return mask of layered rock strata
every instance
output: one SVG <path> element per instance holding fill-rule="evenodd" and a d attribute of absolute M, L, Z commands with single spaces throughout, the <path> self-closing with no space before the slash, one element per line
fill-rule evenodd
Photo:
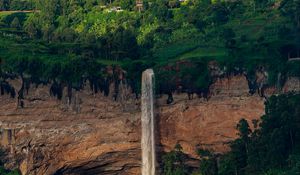
<path fill-rule="evenodd" d="M 141 156 L 140 141 L 141 137 L 140 106 L 140 100 L 137 100 L 126 85 L 122 84 L 119 90 L 120 96 L 115 100 L 111 95 L 107 97 L 100 93 L 96 94 L 86 88 L 80 91 L 74 91 L 72 101 L 68 102 L 65 96 L 61 101 L 49 96 L 49 86 L 31 87 L 24 100 L 24 108 L 17 107 L 17 100 L 11 98 L 7 95 L 0 96 L 0 143 L 8 152 L 9 163 L 5 164 L 9 167 L 19 167 L 23 175 L 82 174 L 113 174 L 121 174 L 128 175 L 141 173 Z M 228 150 L 228 143 L 237 137 L 235 126 L 242 117 L 250 122 L 260 118 L 264 113 L 264 99 L 257 94 L 250 95 L 246 76 L 239 75 L 226 78 L 220 78 L 210 88 L 211 95 L 209 99 L 197 98 L 189 100 L 187 94 L 175 94 L 173 104 L 166 105 L 166 95 L 157 99 L 158 121 L 158 128 L 157 132 L 158 140 L 157 144 L 160 156 L 164 151 L 169 151 L 179 142 L 182 146 L 184 152 L 193 160 L 199 159 L 196 153 L 197 148 L 206 148 L 222 153 Z M 295 82 L 300 80 L 295 78 L 288 80 L 284 88 L 284 92 L 291 91 L 299 91 L 299 86 Z M 20 88 L 20 82 L 16 80 L 10 82 L 16 89 Z"/>

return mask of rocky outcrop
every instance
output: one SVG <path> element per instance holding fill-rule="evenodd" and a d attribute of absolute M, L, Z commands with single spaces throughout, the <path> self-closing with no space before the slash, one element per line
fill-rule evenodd
<path fill-rule="evenodd" d="M 236 75 L 238 76 L 234 76 L 225 78 L 218 78 L 215 82 L 215 83 L 211 85 L 210 90 L 210 92 L 212 96 L 225 97 L 236 97 L 247 96 L 249 95 L 249 91 L 248 82 L 245 76 L 243 75 Z"/>
<path fill-rule="evenodd" d="M 0 96 L 0 109 L 1 145 L 5 147 L 9 152 L 10 162 L 8 167 L 18 166 L 23 174 L 36 174 L 40 175 L 55 174 L 83 174 L 83 172 L 89 174 L 121 174 L 138 174 L 140 165 L 140 139 L 138 134 L 140 129 L 138 112 L 139 106 L 134 98 L 127 99 L 123 101 L 120 99 L 115 101 L 101 94 L 93 94 L 90 90 L 75 91 L 71 103 L 67 103 L 67 98 L 63 97 L 61 101 L 49 95 L 49 87 L 45 86 L 41 86 L 37 88 L 32 87 L 29 91 L 24 100 L 25 107 L 21 108 L 16 105 L 16 99 L 12 99 L 8 95 L 4 96 Z"/>
<path fill-rule="evenodd" d="M 10 160 L 7 164 L 8 167 L 19 167 L 23 174 L 43 175 L 60 174 L 122 174 L 126 175 L 133 174 L 140 174 L 141 155 L 140 142 L 140 103 L 125 84 L 120 84 L 118 92 L 122 95 L 115 100 L 112 95 L 106 96 L 100 93 L 96 94 L 86 88 L 80 91 L 73 90 L 73 99 L 69 104 L 64 96 L 61 101 L 49 95 L 49 86 L 31 87 L 25 96 L 23 109 L 17 106 L 17 100 L 7 95 L 0 96 L 0 143 L 8 151 Z M 228 151 L 228 143 L 237 137 L 235 127 L 240 118 L 245 118 L 250 122 L 254 119 L 258 119 L 264 112 L 264 99 L 256 94 L 250 96 L 246 78 L 242 76 L 235 76 L 217 80 L 211 87 L 210 91 L 212 95 L 209 100 L 201 98 L 189 100 L 186 94 L 175 94 L 173 103 L 167 106 L 165 102 L 167 97 L 163 96 L 157 99 L 158 125 L 157 133 L 159 156 L 161 156 L 163 151 L 170 151 L 176 143 L 181 143 L 184 152 L 193 160 L 199 159 L 196 153 L 197 148 L 208 148 L 220 153 Z M 21 85 L 17 80 L 10 83 L 17 89 Z"/>
<path fill-rule="evenodd" d="M 180 143 L 183 147 L 184 151 L 194 158 L 197 158 L 196 152 L 197 148 L 203 148 L 210 149 L 216 152 L 222 153 L 228 151 L 228 143 L 237 137 L 235 127 L 240 119 L 243 118 L 247 119 L 251 124 L 253 119 L 259 119 L 260 116 L 264 114 L 264 100 L 257 96 L 250 96 L 248 97 L 216 98 L 213 98 L 208 101 L 199 99 L 188 101 L 184 100 L 171 106 L 164 106 L 160 108 L 160 130 L 161 142 L 163 149 L 168 151 L 172 149 L 176 143 Z"/>
<path fill-rule="evenodd" d="M 288 92 L 299 92 L 300 90 L 300 79 L 297 77 L 289 77 L 283 87 L 283 92 L 287 93 Z"/>

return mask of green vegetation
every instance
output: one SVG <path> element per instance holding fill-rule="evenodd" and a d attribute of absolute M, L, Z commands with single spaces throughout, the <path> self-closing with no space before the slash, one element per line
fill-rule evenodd
<path fill-rule="evenodd" d="M 0 11 L 5 11 L 12 10 L 16 11 L 21 10 L 29 10 L 34 9 L 34 4 L 33 0 L 0 0 Z"/>
<path fill-rule="evenodd" d="M 5 152 L 2 150 L 0 150 L 0 174 L 3 175 L 20 175 L 20 172 L 17 170 L 10 171 L 10 170 L 5 169 L 3 165 L 5 161 L 2 160 L 5 160 Z"/>
<path fill-rule="evenodd" d="M 237 174 L 266 174 L 283 175 L 287 174 L 291 175 L 295 174 L 299 174 L 300 170 L 299 168 L 300 159 L 299 155 L 300 151 L 299 135 L 300 127 L 299 129 L 300 95 L 286 94 L 288 95 L 281 95 L 277 97 L 273 96 L 266 103 L 266 114 L 262 116 L 262 120 L 258 127 L 253 131 L 251 131 L 246 120 L 241 120 L 238 126 L 238 129 L 240 134 L 240 138 L 231 143 L 231 152 L 223 156 L 220 163 L 220 174 L 230 174 L 230 172 Z"/>
<path fill-rule="evenodd" d="M 140 87 L 140 73 L 146 68 L 153 67 L 157 73 L 157 92 L 168 94 L 169 98 L 168 102 L 172 102 L 172 95 L 174 91 L 182 91 L 190 95 L 197 92 L 198 96 L 207 97 L 210 84 L 214 81 L 209 72 L 207 65 L 210 61 L 216 61 L 225 76 L 232 74 L 246 74 L 251 86 L 252 91 L 255 92 L 256 88 L 254 75 L 256 70 L 263 68 L 268 72 L 269 85 L 274 85 L 284 81 L 288 76 L 300 76 L 300 65 L 299 61 L 288 62 L 289 58 L 299 57 L 300 49 L 299 0 L 266 0 L 262 1 L 250 0 L 243 1 L 239 0 L 233 1 L 188 0 L 182 3 L 166 0 L 143 0 L 144 7 L 142 13 L 136 10 L 134 0 L 121 1 L 117 0 L 108 1 L 104 0 L 58 0 L 50 1 L 34 0 L 22 1 L 23 5 L 16 5 L 18 1 L 8 0 L 0 0 L 0 7 L 5 10 L 30 10 L 28 11 L 0 11 L 0 53 L 2 62 L 1 66 L 4 82 L 6 73 L 27 78 L 29 83 L 45 83 L 56 82 L 64 86 L 79 89 L 84 81 L 93 79 L 98 87 L 101 80 L 111 82 L 114 76 L 108 78 L 104 70 L 106 66 L 121 67 L 127 71 L 127 78 L 133 90 L 138 96 Z M 97 65 L 94 71 L 90 72 L 88 65 Z M 33 71 L 31 66 L 36 66 L 37 70 Z"/>
<path fill-rule="evenodd" d="M 175 150 L 168 153 L 163 156 L 163 169 L 164 175 L 183 175 L 189 173 L 189 172 L 185 164 L 186 157 L 182 151 L 182 148 L 180 144 L 177 144 L 174 149 Z"/>
<path fill-rule="evenodd" d="M 209 87 L 216 77 L 212 77 L 208 64 L 213 61 L 220 69 L 220 76 L 228 76 L 232 74 L 245 74 L 249 82 L 250 90 L 254 93 L 257 88 L 255 74 L 257 70 L 264 70 L 268 72 L 269 85 L 282 85 L 289 76 L 300 77 L 300 61 L 292 61 L 288 59 L 300 57 L 300 0 L 237 0 L 233 1 L 213 0 L 188 0 L 181 2 L 174 0 L 143 0 L 143 12 L 138 12 L 134 0 L 4 0 L 0 0 L 0 85 L 1 95 L 8 94 L 13 98 L 18 97 L 18 105 L 23 106 L 24 95 L 31 85 L 50 84 L 50 94 L 61 100 L 64 86 L 68 88 L 67 97 L 72 98 L 72 89 L 80 90 L 88 80 L 91 90 L 108 95 L 111 82 L 118 86 L 121 81 L 119 75 L 123 73 L 122 69 L 126 70 L 126 81 L 138 98 L 140 91 L 140 78 L 142 71 L 150 67 L 156 71 L 156 89 L 158 94 L 168 94 L 167 103 L 172 103 L 174 91 L 186 92 L 191 100 L 195 92 L 200 97 L 209 98 Z M 222 157 L 218 167 L 216 167 L 216 155 L 204 150 L 198 152 L 202 157 L 200 173 L 204 175 L 217 174 L 299 174 L 299 118 L 299 95 L 284 95 L 277 97 L 272 97 L 267 103 L 266 113 L 258 130 L 250 131 L 247 121 L 243 120 L 239 123 L 240 138 L 231 144 L 232 151 Z M 179 145 L 175 150 L 164 157 L 164 174 L 186 174 L 192 172 L 184 164 L 185 158 Z M 8 83 L 8 79 L 19 77 L 23 80 L 22 88 L 18 92 Z M 117 88 L 113 94 L 118 95 Z"/>
<path fill-rule="evenodd" d="M 261 117 L 261 121 L 253 120 L 254 130 L 251 130 L 247 121 L 248 120 L 243 119 L 238 123 L 237 128 L 239 132 L 239 138 L 230 143 L 231 151 L 223 155 L 218 156 L 211 152 L 206 150 L 199 150 L 198 153 L 202 159 L 200 163 L 200 169 L 195 171 L 203 175 L 229 175 L 233 174 L 240 175 L 296 175 L 300 173 L 300 122 L 299 118 L 300 114 L 300 94 L 284 94 L 286 95 L 272 96 L 266 103 L 266 114 Z M 173 152 L 167 153 L 163 161 L 165 164 L 164 171 L 166 175 L 170 171 L 169 168 L 177 165 L 185 165 L 185 161 L 188 159 L 179 159 L 183 153 L 176 149 Z M 188 167 L 184 166 L 180 172 L 185 172 L 189 170 Z M 182 175 L 189 173 L 178 173 Z M 180 164 L 176 162 L 180 160 Z"/>

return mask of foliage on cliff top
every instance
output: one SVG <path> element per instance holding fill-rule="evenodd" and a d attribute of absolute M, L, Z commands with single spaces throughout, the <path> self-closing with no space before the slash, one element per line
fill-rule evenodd
<path fill-rule="evenodd" d="M 186 60 L 194 62 L 196 67 L 198 62 L 214 60 L 218 61 L 220 66 L 229 74 L 237 70 L 241 70 L 253 74 L 257 68 L 264 67 L 269 73 L 270 83 L 274 84 L 277 80 L 279 72 L 284 76 L 300 76 L 298 63 L 288 62 L 288 58 L 299 56 L 300 49 L 299 0 L 265 1 L 254 1 L 250 0 L 242 1 L 188 1 L 182 4 L 164 0 L 165 1 L 152 0 L 151 3 L 144 2 L 145 7 L 142 13 L 135 11 L 133 1 L 113 1 L 104 8 L 105 1 L 67 1 L 63 0 L 47 1 L 35 0 L 33 5 L 37 10 L 31 13 L 24 13 L 20 12 L 12 13 L 1 12 L 0 25 L 0 47 L 1 59 L 4 60 L 3 70 L 7 72 L 15 72 L 26 68 L 18 68 L 21 64 L 16 60 L 21 60 L 27 64 L 33 60 L 40 62 L 46 69 L 40 68 L 41 71 L 31 72 L 37 74 L 31 76 L 41 80 L 52 76 L 47 67 L 72 65 L 74 60 L 80 65 L 86 65 L 87 60 L 92 60 L 96 63 L 104 65 L 120 65 L 127 69 L 130 81 L 134 89 L 139 89 L 139 81 L 142 68 L 153 67 L 158 71 L 170 64 L 175 64 L 179 61 Z M 196 73 L 191 73 L 192 77 L 202 74 L 199 78 L 193 77 L 194 84 L 201 89 L 209 87 L 206 68 L 201 67 L 195 68 Z M 83 66 L 73 76 L 84 76 L 80 73 L 87 72 L 88 67 Z M 122 6 L 124 11 L 113 11 L 113 6 Z M 79 78 L 74 77 L 67 81 L 77 84 Z M 170 82 L 167 89 L 177 82 Z M 170 79 L 177 80 L 174 74 Z M 56 75 L 62 78 L 67 75 Z M 163 79 L 158 73 L 158 79 Z M 60 70 L 60 74 L 67 73 Z"/>

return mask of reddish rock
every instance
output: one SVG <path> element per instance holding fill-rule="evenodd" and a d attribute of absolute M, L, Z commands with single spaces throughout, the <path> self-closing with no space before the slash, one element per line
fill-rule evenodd
<path fill-rule="evenodd" d="M 227 78 L 218 78 L 215 82 L 215 83 L 211 85 L 210 90 L 211 95 L 214 96 L 234 97 L 249 96 L 249 89 L 248 82 L 245 76 L 243 75 L 239 75 L 235 76 L 231 76 Z"/>
<path fill-rule="evenodd" d="M 29 94 L 25 96 L 25 108 L 16 108 L 16 100 L 6 95 L 0 97 L 0 127 L 1 131 L 0 138 L 1 145 L 9 151 L 10 162 L 6 165 L 12 167 L 16 166 L 20 168 L 23 174 L 48 175 L 56 173 L 67 174 L 112 174 L 140 174 L 141 155 L 140 144 L 140 113 L 139 100 L 135 100 L 134 96 L 127 87 L 119 87 L 121 96 L 115 102 L 111 96 L 106 97 L 101 94 L 94 94 L 89 90 L 84 90 L 76 93 L 70 104 L 66 103 L 64 99 L 59 101 L 49 95 L 49 87 L 41 86 L 37 88 L 33 87 L 29 90 Z M 164 96 L 157 100 L 157 110 L 159 119 L 157 131 L 159 151 L 159 157 L 163 151 L 170 151 L 178 142 L 182 145 L 183 151 L 192 158 L 199 158 L 196 154 L 197 147 L 208 148 L 220 153 L 228 151 L 228 142 L 236 138 L 236 125 L 241 118 L 245 118 L 250 122 L 254 119 L 258 119 L 264 112 L 264 99 L 256 95 L 252 96 L 248 95 L 248 85 L 245 76 L 238 76 L 216 80 L 218 81 L 210 88 L 213 95 L 209 100 L 199 98 L 191 100 L 184 94 L 174 95 L 174 103 L 170 105 L 165 105 L 166 97 Z"/>

